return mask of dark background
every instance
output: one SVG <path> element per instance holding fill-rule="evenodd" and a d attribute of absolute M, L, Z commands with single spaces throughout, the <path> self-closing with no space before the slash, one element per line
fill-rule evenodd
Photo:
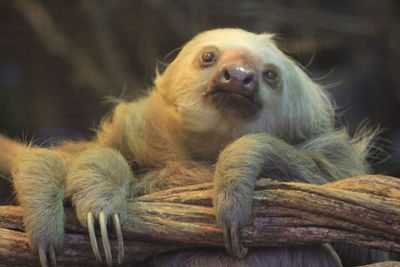
<path fill-rule="evenodd" d="M 379 143 L 391 156 L 383 163 L 379 157 L 372 159 L 374 171 L 400 177 L 400 70 L 400 2 L 395 0 L 351 0 L 329 1 L 306 0 L 290 1 L 231 1 L 227 0 L 209 1 L 171 1 L 155 0 L 151 1 L 107 0 L 55 1 L 15 0 L 0 2 L 0 133 L 25 141 L 34 139 L 36 143 L 46 145 L 64 138 L 72 139 L 92 137 L 94 129 L 103 115 L 111 108 L 103 103 L 106 96 L 124 96 L 131 99 L 139 95 L 151 84 L 157 64 L 162 69 L 162 63 L 171 61 L 176 53 L 168 54 L 201 31 L 218 27 L 239 27 L 251 31 L 277 33 L 280 47 L 308 68 L 314 78 L 327 87 L 341 114 L 339 120 L 352 132 L 366 119 L 373 125 L 379 125 L 385 130 Z M 4 180 L 0 182 L 0 196 L 7 190 L 7 184 Z"/>

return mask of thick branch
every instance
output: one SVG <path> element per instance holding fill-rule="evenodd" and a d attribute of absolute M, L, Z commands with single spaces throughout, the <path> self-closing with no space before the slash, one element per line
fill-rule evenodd
<path fill-rule="evenodd" d="M 241 240 L 244 245 L 249 247 L 299 245 L 335 241 L 400 252 L 400 179 L 384 176 L 360 176 L 324 185 L 317 185 L 298 183 L 285 183 L 263 179 L 258 182 L 254 196 L 253 214 L 251 224 L 242 231 Z M 215 223 L 215 215 L 211 202 L 213 191 L 212 184 L 201 184 L 172 189 L 132 199 L 129 204 L 128 219 L 124 224 L 125 252 L 127 262 L 131 262 L 172 250 L 197 246 L 223 247 L 222 233 Z M 26 235 L 22 231 L 22 211 L 21 207 L 3 206 L 0 210 L 0 258 L 5 259 L 5 264 L 35 264 L 38 258 L 29 251 Z M 94 259 L 85 229 L 80 227 L 71 209 L 67 209 L 66 236 L 64 255 L 57 256 L 61 262 L 68 264 L 94 264 Z"/>

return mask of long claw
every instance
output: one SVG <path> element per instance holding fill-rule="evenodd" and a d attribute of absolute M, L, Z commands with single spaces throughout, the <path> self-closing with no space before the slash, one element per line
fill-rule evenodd
<path fill-rule="evenodd" d="M 102 262 L 96 238 L 94 228 L 94 218 L 92 213 L 90 211 L 87 215 L 87 223 L 89 235 L 92 247 L 92 249 L 97 260 L 97 261 Z"/>
<path fill-rule="evenodd" d="M 228 253 L 233 256 L 234 254 L 231 245 L 231 241 L 230 228 L 225 224 L 223 227 L 223 232 L 225 247 Z"/>
<path fill-rule="evenodd" d="M 49 253 L 51 264 L 53 267 L 57 267 L 57 263 L 55 251 L 52 245 L 51 247 L 50 245 L 49 249 Z"/>
<path fill-rule="evenodd" d="M 102 238 L 103 246 L 107 264 L 108 266 L 112 266 L 112 258 L 110 246 L 108 238 L 107 227 L 107 220 L 103 211 L 101 211 L 99 215 L 99 220 Z"/>
<path fill-rule="evenodd" d="M 227 251 L 232 257 L 239 259 L 243 259 L 246 255 L 248 251 L 248 249 L 243 247 L 240 245 L 239 236 L 239 232 L 238 223 L 232 223 L 231 227 L 226 225 L 223 227 L 224 240 Z"/>
<path fill-rule="evenodd" d="M 246 255 L 248 251 L 248 249 L 241 246 L 239 238 L 240 232 L 239 234 L 239 230 L 238 223 L 236 222 L 232 223 L 232 224 L 230 236 L 231 236 L 231 243 L 232 249 L 234 253 L 235 257 L 240 258 L 238 259 L 243 259 Z"/>
<path fill-rule="evenodd" d="M 124 244 L 122 232 L 120 223 L 119 219 L 118 214 L 113 214 L 112 218 L 115 229 L 115 230 L 117 236 L 118 246 L 118 254 L 117 261 L 118 259 L 118 264 L 122 264 L 124 257 Z"/>
<path fill-rule="evenodd" d="M 40 262 L 42 267 L 48 267 L 47 258 L 45 250 L 42 245 L 38 245 L 38 251 Z"/>

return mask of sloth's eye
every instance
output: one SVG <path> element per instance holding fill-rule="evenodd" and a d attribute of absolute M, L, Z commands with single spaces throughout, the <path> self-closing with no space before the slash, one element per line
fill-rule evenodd
<path fill-rule="evenodd" d="M 205 66 L 207 66 L 213 64 L 216 60 L 216 54 L 213 52 L 204 52 L 201 57 L 202 64 Z"/>
<path fill-rule="evenodd" d="M 263 74 L 264 78 L 265 78 L 270 81 L 275 81 L 278 77 L 277 73 L 271 70 L 267 70 L 263 72 Z"/>

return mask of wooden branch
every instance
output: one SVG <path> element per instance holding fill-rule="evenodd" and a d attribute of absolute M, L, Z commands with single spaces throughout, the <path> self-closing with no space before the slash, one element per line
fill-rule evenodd
<path fill-rule="evenodd" d="M 323 185 L 278 182 L 267 179 L 259 180 L 255 191 L 252 218 L 250 225 L 242 231 L 241 238 L 243 245 L 250 247 L 300 245 L 335 241 L 400 252 L 400 179 L 384 176 L 371 175 L 355 177 Z M 215 216 L 212 204 L 213 187 L 210 183 L 180 187 L 131 199 L 128 206 L 128 218 L 124 225 L 125 251 L 126 262 L 132 262 L 168 251 L 198 246 L 223 247 L 222 231 L 215 225 Z M 4 265 L 37 265 L 37 256 L 30 252 L 26 236 L 23 232 L 21 207 L 11 206 L 0 206 L 0 257 Z M 66 234 L 64 251 L 57 256 L 61 264 L 69 264 L 93 265 L 95 261 L 85 229 L 80 227 L 71 209 L 66 209 Z M 114 255 L 116 250 L 115 238 L 111 235 Z"/>

